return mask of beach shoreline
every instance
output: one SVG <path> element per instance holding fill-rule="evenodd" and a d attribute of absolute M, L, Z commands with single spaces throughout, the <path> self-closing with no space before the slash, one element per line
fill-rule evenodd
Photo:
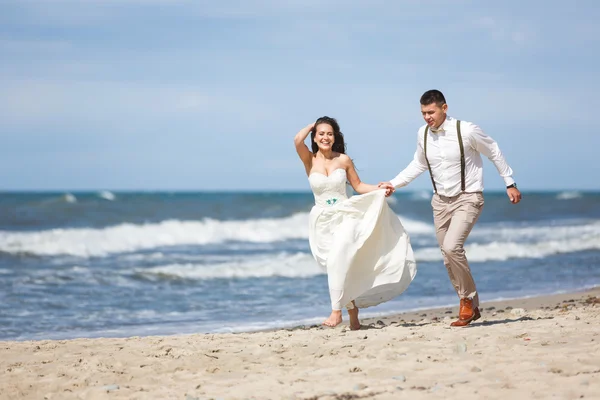
<path fill-rule="evenodd" d="M 346 316 L 342 326 L 332 329 L 312 325 L 252 332 L 60 340 L 0 341 L 0 399 L 199 399 L 297 399 L 488 398 L 600 398 L 600 286 L 584 291 L 481 303 L 482 319 L 465 328 L 450 328 L 449 323 L 457 317 L 458 307 L 446 307 L 361 319 L 363 327 L 360 331 L 349 331 Z"/>
<path fill-rule="evenodd" d="M 547 310 L 560 308 L 561 304 L 590 296 L 600 297 L 600 286 L 596 286 L 580 290 L 548 294 L 527 296 L 527 297 L 482 301 L 480 307 L 482 314 L 494 317 L 498 315 L 500 310 L 505 310 L 500 312 L 501 313 L 508 311 L 507 316 L 513 308 L 522 308 L 528 310 L 543 309 Z M 458 298 L 455 306 L 451 306 L 426 308 L 395 313 L 388 315 L 361 318 L 361 322 L 366 325 L 375 323 L 379 320 L 385 321 L 416 322 L 422 322 L 437 321 L 447 319 L 453 320 L 458 318 Z"/>

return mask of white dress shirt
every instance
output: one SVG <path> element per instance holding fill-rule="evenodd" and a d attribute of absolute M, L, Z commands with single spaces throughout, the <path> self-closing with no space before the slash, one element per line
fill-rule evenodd
<path fill-rule="evenodd" d="M 461 191 L 461 174 L 460 151 L 456 127 L 456 119 L 448 117 L 437 130 L 430 129 L 427 136 L 427 158 L 430 164 L 434 181 L 439 195 L 451 197 L 458 195 Z M 515 182 L 512 177 L 513 171 L 506 162 L 503 155 L 495 141 L 484 133 L 480 127 L 470 122 L 461 121 L 460 126 L 464 149 L 465 165 L 465 192 L 479 192 L 484 190 L 481 152 L 495 165 L 507 187 Z M 401 187 L 406 185 L 428 169 L 424 151 L 424 133 L 427 125 L 423 125 L 418 131 L 417 148 L 412 162 L 390 182 L 395 187 Z"/>

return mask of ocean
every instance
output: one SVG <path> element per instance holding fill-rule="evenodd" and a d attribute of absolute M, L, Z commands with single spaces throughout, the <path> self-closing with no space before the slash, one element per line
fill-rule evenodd
<path fill-rule="evenodd" d="M 308 246 L 308 214 L 314 201 L 311 193 L 273 193 L 101 192 L 77 193 L 0 193 L 0 340 L 63 339 L 83 337 L 113 337 L 247 331 L 319 323 L 331 313 L 326 276 L 313 259 Z M 486 192 L 484 210 L 465 247 L 482 301 L 524 297 L 573 291 L 600 285 L 600 192 L 555 192 L 525 193 L 520 205 L 511 205 L 504 192 Z M 435 240 L 429 192 L 409 192 L 402 189 L 388 200 L 409 234 L 418 264 L 418 274 L 407 291 L 392 301 L 362 311 L 363 317 L 458 304 Z"/>

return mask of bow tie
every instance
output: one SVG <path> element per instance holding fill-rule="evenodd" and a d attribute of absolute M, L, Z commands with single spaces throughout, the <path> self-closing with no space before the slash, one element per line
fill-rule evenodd
<path fill-rule="evenodd" d="M 434 133 L 438 133 L 445 132 L 444 128 L 441 125 L 439 128 L 435 129 L 431 128 L 431 132 Z"/>

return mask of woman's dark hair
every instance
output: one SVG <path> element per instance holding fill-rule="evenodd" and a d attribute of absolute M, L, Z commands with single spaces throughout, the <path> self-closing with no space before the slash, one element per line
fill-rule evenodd
<path fill-rule="evenodd" d="M 340 129 L 338 122 L 333 118 L 326 116 L 317 119 L 315 123 L 314 127 L 311 131 L 311 135 L 312 151 L 315 155 L 319 149 L 317 144 L 314 140 L 316 132 L 317 126 L 320 124 L 326 124 L 330 125 L 333 129 L 334 135 L 334 143 L 332 147 L 332 151 L 340 153 L 345 154 L 346 148 L 343 135 Z"/>
<path fill-rule="evenodd" d="M 446 104 L 446 101 L 444 96 L 441 91 L 437 90 L 433 89 L 435 90 L 429 90 L 424 93 L 421 97 L 420 100 L 420 104 L 423 105 L 429 105 L 433 103 L 434 103 L 438 106 L 443 106 L 441 105 Z"/>

